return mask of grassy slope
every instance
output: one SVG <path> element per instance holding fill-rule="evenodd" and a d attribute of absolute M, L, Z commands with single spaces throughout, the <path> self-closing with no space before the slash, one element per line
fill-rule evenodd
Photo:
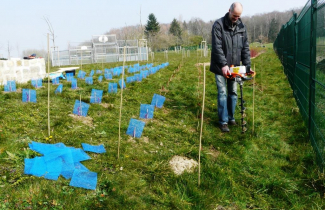
<path fill-rule="evenodd" d="M 174 175 L 169 168 L 168 161 L 175 155 L 181 155 L 198 160 L 199 116 L 202 93 L 203 72 L 193 65 L 197 62 L 207 62 L 208 58 L 198 58 L 192 51 L 192 57 L 186 58 L 179 71 L 175 71 L 181 62 L 180 54 L 169 54 L 170 66 L 149 77 L 140 83 L 127 84 L 127 88 L 124 92 L 122 126 L 121 156 L 117 161 L 119 95 L 107 95 L 107 81 L 89 86 L 80 81 L 78 86 L 82 88 L 77 91 L 70 90 L 69 84 L 64 82 L 64 90 L 61 96 L 52 94 L 51 117 L 51 125 L 53 138 L 49 143 L 62 142 L 69 146 L 80 148 L 82 142 L 93 144 L 105 144 L 106 154 L 90 154 L 93 159 L 83 162 L 91 171 L 98 172 L 98 183 L 95 191 L 81 189 L 68 186 L 69 182 L 61 177 L 57 182 L 29 176 L 23 174 L 23 158 L 39 155 L 28 149 L 28 142 L 33 141 L 46 142 L 47 132 L 47 88 L 37 90 L 37 104 L 26 104 L 21 102 L 21 93 L 0 94 L 0 130 L 0 209 L 148 209 L 214 209 L 219 205 L 229 208 L 238 209 L 253 208 L 298 209 L 325 208 L 322 198 L 324 194 L 324 178 L 319 173 L 314 161 L 314 154 L 308 140 L 308 134 L 298 110 L 290 88 L 281 66 L 273 51 L 269 50 L 253 60 L 257 73 L 255 84 L 255 132 L 252 134 L 252 94 L 253 80 L 244 84 L 244 97 L 246 101 L 247 111 L 248 132 L 243 135 L 239 126 L 232 128 L 229 134 L 222 134 L 217 127 L 217 93 L 213 74 L 207 71 L 206 97 L 204 119 L 201 186 L 197 184 L 198 180 L 197 171 L 179 176 Z M 169 91 L 161 93 L 167 98 L 163 109 L 155 109 L 154 120 L 148 120 L 141 138 L 133 141 L 125 134 L 130 118 L 138 119 L 140 103 L 150 103 L 154 93 L 160 93 L 161 85 Z M 104 89 L 103 103 L 114 104 L 108 108 L 92 104 L 88 114 L 93 120 L 93 126 L 88 126 L 67 116 L 72 113 L 74 101 L 82 94 L 82 101 L 89 102 L 91 88 Z M 155 65 L 165 62 L 162 54 L 157 54 Z M 85 65 L 83 70 L 100 69 L 100 65 Z M 52 86 L 50 91 L 54 92 L 56 86 Z M 105 64 L 110 67 L 120 64 Z M 29 84 L 17 87 L 32 87 Z M 240 119 L 238 107 L 236 115 Z M 13 154 L 9 157 L 6 150 Z M 171 82 L 167 85 L 168 80 L 172 77 Z"/>

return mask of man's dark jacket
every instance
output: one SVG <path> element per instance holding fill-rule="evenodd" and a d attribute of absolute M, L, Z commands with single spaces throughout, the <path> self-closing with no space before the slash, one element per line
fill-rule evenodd
<path fill-rule="evenodd" d="M 216 74 L 223 75 L 221 68 L 227 65 L 230 67 L 230 65 L 239 66 L 241 60 L 243 65 L 247 67 L 247 73 L 250 69 L 250 55 L 249 44 L 247 39 L 247 35 L 246 28 L 239 18 L 237 21 L 237 25 L 234 31 L 232 29 L 232 23 L 229 17 L 229 12 L 225 16 L 215 21 L 215 22 L 212 28 L 212 47 L 211 58 L 210 71 Z"/>

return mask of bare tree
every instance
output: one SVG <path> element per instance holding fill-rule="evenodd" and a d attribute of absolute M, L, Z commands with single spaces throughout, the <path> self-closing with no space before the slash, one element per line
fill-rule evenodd
<path fill-rule="evenodd" d="M 55 42 L 56 37 L 55 34 L 54 29 L 48 17 L 43 16 L 43 18 L 46 22 L 48 26 L 48 32 L 49 30 L 50 39 L 52 40 L 54 51 L 56 47 Z"/>

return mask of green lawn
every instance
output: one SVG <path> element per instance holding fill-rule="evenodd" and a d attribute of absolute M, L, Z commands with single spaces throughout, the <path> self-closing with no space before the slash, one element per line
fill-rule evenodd
<path fill-rule="evenodd" d="M 196 57 L 196 52 L 191 52 L 191 57 L 182 59 L 181 54 L 169 53 L 169 66 L 148 77 L 140 83 L 126 84 L 127 88 L 123 92 L 123 101 L 120 154 L 117 160 L 120 96 L 120 90 L 115 94 L 107 94 L 108 80 L 98 84 L 96 74 L 94 85 L 88 85 L 78 79 L 79 90 L 71 90 L 69 82 L 64 81 L 63 93 L 59 95 L 54 94 L 56 86 L 51 85 L 51 137 L 48 141 L 47 108 L 47 82 L 44 88 L 37 89 L 37 104 L 21 102 L 21 93 L 0 93 L 0 209 L 214 209 L 223 207 L 227 209 L 324 209 L 324 176 L 319 173 L 312 147 L 308 140 L 308 133 L 298 109 L 289 84 L 283 73 L 283 69 L 273 50 L 267 47 L 267 51 L 252 61 L 256 68 L 257 75 L 255 79 L 244 83 L 244 98 L 246 102 L 248 130 L 245 134 L 241 134 L 241 126 L 231 127 L 231 133 L 221 133 L 217 124 L 217 92 L 214 75 L 207 70 L 206 94 L 201 159 L 201 185 L 198 187 L 198 170 L 178 176 L 171 171 L 168 161 L 175 155 L 184 156 L 198 161 L 200 107 L 202 103 L 203 79 L 203 68 L 195 68 L 195 63 L 209 62 L 209 58 Z M 32 141 L 47 143 L 60 143 L 81 149 L 81 143 L 104 144 L 107 152 L 103 154 L 88 153 L 93 159 L 81 162 L 90 170 L 98 173 L 97 190 L 88 190 L 69 186 L 69 181 L 60 176 L 58 182 L 24 174 L 24 158 L 30 158 L 41 155 L 30 150 L 27 145 Z M 147 120 L 141 139 L 133 139 L 125 134 L 130 118 L 139 119 L 140 104 L 149 104 L 154 93 L 165 95 L 166 99 L 163 109 L 155 109 L 153 120 Z M 74 101 L 81 97 L 82 101 L 89 103 L 92 88 L 104 90 L 103 105 L 91 104 L 88 114 L 88 124 L 71 117 Z M 164 55 L 156 52 L 154 66 L 166 62 Z M 102 64 L 83 65 L 83 69 L 88 73 L 93 69 L 101 69 Z M 255 87 L 254 132 L 253 134 L 253 87 Z M 122 63 L 110 63 L 103 67 L 108 68 L 122 65 Z M 32 88 L 31 83 L 17 86 L 17 88 Z M 235 117 L 240 118 L 239 106 Z"/>

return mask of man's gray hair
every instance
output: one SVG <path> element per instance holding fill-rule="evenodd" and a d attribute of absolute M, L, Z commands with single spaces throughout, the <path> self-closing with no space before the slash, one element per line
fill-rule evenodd
<path fill-rule="evenodd" d="M 232 3 L 230 7 L 230 11 L 233 12 L 238 3 L 239 4 L 242 6 L 240 7 L 243 7 L 241 3 L 237 2 L 233 2 L 235 3 Z"/>

